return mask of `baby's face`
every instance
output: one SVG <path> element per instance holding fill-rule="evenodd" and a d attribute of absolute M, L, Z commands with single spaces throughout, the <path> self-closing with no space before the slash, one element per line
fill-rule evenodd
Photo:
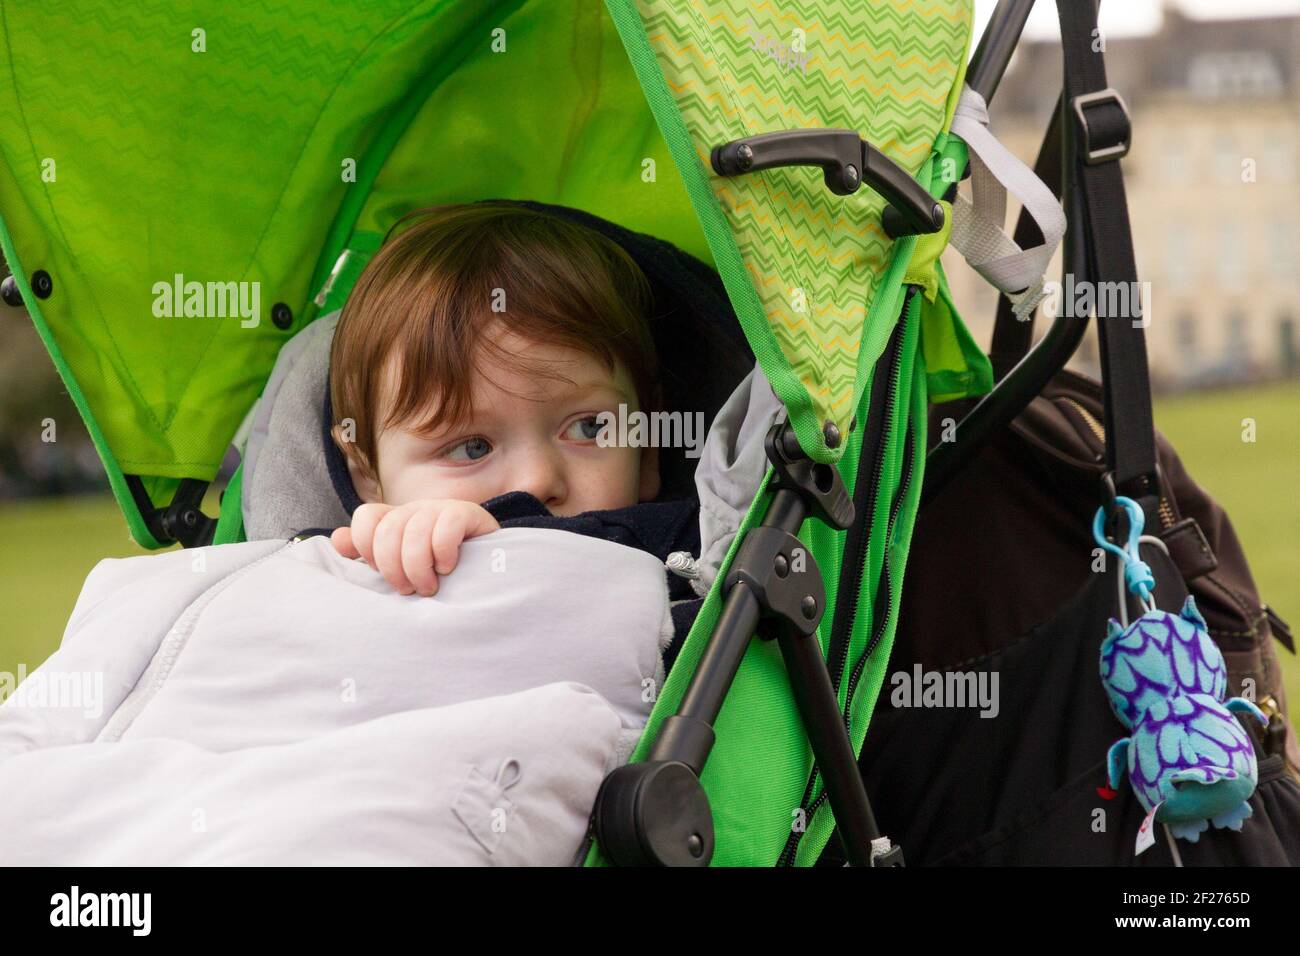
<path fill-rule="evenodd" d="M 638 409 L 636 389 L 621 365 L 612 375 L 596 356 L 560 346 L 539 345 L 504 331 L 496 340 L 504 351 L 545 363 L 569 381 L 534 377 L 501 364 L 489 352 L 481 357 L 472 390 L 472 411 L 467 422 L 453 429 L 444 426 L 427 438 L 399 426 L 381 431 L 377 441 L 379 486 L 352 472 L 361 499 L 399 505 L 420 499 L 449 498 L 479 503 L 511 491 L 529 492 L 557 516 L 624 507 L 655 497 L 659 489 L 657 454 L 651 449 L 597 445 L 598 412 L 618 413 L 620 402 L 631 412 Z"/>

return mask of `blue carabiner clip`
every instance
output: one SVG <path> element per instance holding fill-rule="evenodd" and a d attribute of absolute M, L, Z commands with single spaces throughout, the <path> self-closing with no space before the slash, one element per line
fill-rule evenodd
<path fill-rule="evenodd" d="M 1099 546 L 1117 556 L 1123 564 L 1125 581 L 1129 591 L 1145 602 L 1149 602 L 1154 584 L 1154 578 L 1149 566 L 1141 560 L 1139 548 L 1145 517 L 1143 510 L 1134 500 L 1123 496 L 1117 496 L 1114 503 L 1125 510 L 1129 521 L 1129 539 L 1124 549 L 1106 539 L 1104 527 L 1106 516 L 1105 508 L 1099 506 L 1093 524 L 1094 539 Z"/>

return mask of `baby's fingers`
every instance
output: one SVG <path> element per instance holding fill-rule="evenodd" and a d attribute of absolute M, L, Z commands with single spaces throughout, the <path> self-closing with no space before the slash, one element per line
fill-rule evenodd
<path fill-rule="evenodd" d="M 434 564 L 437 575 L 449 574 L 457 566 L 460 546 L 463 540 L 498 530 L 500 526 L 490 513 L 478 506 L 467 505 L 445 509 L 438 517 L 432 536 Z"/>
<path fill-rule="evenodd" d="M 466 536 L 468 521 L 467 516 L 463 510 L 456 508 L 450 508 L 441 513 L 433 530 L 432 539 L 433 561 L 436 572 L 441 575 L 449 574 L 455 567 L 458 561 L 459 548 Z"/>
<path fill-rule="evenodd" d="M 458 508 L 449 508 L 441 513 L 433 530 L 432 540 L 434 567 L 438 574 L 445 575 L 453 571 L 458 561 L 459 547 L 467 535 L 470 519 L 465 510 Z"/>
<path fill-rule="evenodd" d="M 383 517 L 393 510 L 390 506 L 377 503 L 366 503 L 357 508 L 353 515 L 349 535 L 353 547 L 366 563 L 378 570 L 374 557 L 373 545 L 376 528 Z"/>
<path fill-rule="evenodd" d="M 410 509 L 404 507 L 394 509 L 383 516 L 375 528 L 373 544 L 374 565 L 393 588 L 402 594 L 412 594 L 415 589 L 403 570 L 402 545 L 405 527 L 412 513 Z"/>
<path fill-rule="evenodd" d="M 424 596 L 432 596 L 438 591 L 438 577 L 434 572 L 431 540 L 438 513 L 435 509 L 425 507 L 415 511 L 406 525 L 401 544 L 401 565 L 406 576 L 418 593 Z"/>
<path fill-rule="evenodd" d="M 331 542 L 338 553 L 345 558 L 354 559 L 361 556 L 353 541 L 351 527 L 344 526 L 335 529 L 331 536 Z"/>

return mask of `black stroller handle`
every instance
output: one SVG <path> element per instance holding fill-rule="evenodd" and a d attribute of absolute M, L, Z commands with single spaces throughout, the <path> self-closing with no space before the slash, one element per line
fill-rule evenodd
<path fill-rule="evenodd" d="M 973 54 L 967 71 L 966 84 L 988 103 L 992 99 L 1012 57 L 1034 4 L 1034 0 L 1000 0 Z"/>
<path fill-rule="evenodd" d="M 893 240 L 905 235 L 936 233 L 943 228 L 945 220 L 944 208 L 904 169 L 852 130 L 829 128 L 813 128 L 776 131 L 742 138 L 715 147 L 710 155 L 713 168 L 719 175 L 730 176 L 788 166 L 816 166 L 821 167 L 828 190 L 838 195 L 851 195 L 864 183 L 884 198 L 888 204 L 882 219 L 886 232 Z"/>

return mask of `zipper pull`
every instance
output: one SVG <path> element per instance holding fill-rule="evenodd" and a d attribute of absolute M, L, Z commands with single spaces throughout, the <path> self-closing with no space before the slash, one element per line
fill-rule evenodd
<path fill-rule="evenodd" d="M 701 573 L 696 559 L 685 551 L 679 551 L 668 554 L 665 564 L 668 570 L 679 576 L 688 580 L 695 580 L 700 578 Z"/>

